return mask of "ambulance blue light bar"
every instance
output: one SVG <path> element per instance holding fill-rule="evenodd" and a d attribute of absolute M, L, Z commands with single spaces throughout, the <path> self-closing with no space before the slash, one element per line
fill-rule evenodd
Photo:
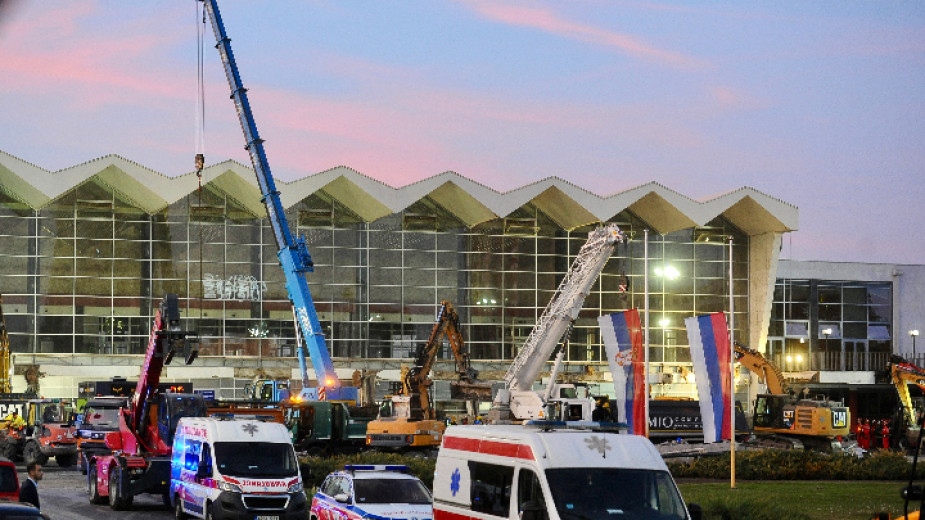
<path fill-rule="evenodd" d="M 344 466 L 344 470 L 352 472 L 361 471 L 393 471 L 407 473 L 405 472 L 410 472 L 410 468 L 406 465 L 363 465 L 349 464 Z"/>

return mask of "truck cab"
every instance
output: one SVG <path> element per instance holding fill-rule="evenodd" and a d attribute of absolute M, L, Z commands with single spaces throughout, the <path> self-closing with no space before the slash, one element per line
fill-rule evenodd
<path fill-rule="evenodd" d="M 86 402 L 78 422 L 77 431 L 77 460 L 81 473 L 86 475 L 88 470 L 88 460 L 97 455 L 111 453 L 110 449 L 106 447 L 105 440 L 107 432 L 116 432 L 119 428 L 119 410 L 127 405 L 128 397 L 93 397 Z"/>

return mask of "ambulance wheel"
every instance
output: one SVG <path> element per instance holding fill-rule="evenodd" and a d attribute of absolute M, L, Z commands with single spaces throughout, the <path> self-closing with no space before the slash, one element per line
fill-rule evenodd
<path fill-rule="evenodd" d="M 182 508 L 182 501 L 178 494 L 174 498 L 175 506 L 174 504 L 175 520 L 186 520 L 187 516 Z"/>
<path fill-rule="evenodd" d="M 211 501 L 206 501 L 204 509 L 204 520 L 212 520 L 214 519 L 213 512 L 213 505 Z"/>
<path fill-rule="evenodd" d="M 109 483 L 109 503 L 111 508 L 116 511 L 128 509 L 132 504 L 133 500 L 133 496 L 126 496 L 125 492 L 129 486 L 128 474 L 125 472 L 123 467 L 116 465 L 110 470 Z"/>
<path fill-rule="evenodd" d="M 96 465 L 94 464 L 88 468 L 88 490 L 89 500 L 91 504 L 101 504 L 107 500 L 99 494 L 97 479 L 98 472 Z"/>

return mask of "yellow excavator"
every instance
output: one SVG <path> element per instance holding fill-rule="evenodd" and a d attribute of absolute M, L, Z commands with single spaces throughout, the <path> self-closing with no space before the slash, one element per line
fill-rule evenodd
<path fill-rule="evenodd" d="M 452 349 L 456 362 L 459 381 L 453 383 L 462 386 L 464 392 L 473 392 L 482 386 L 474 381 L 477 374 L 470 366 L 459 325 L 458 314 L 450 302 L 442 301 L 438 310 L 436 322 L 427 341 L 417 349 L 414 367 L 402 369 L 401 390 L 384 402 L 378 417 L 367 425 L 366 443 L 368 447 L 397 449 L 414 448 L 439 448 L 446 425 L 443 421 L 437 419 L 436 412 L 431 402 L 430 388 L 432 384 L 430 375 L 434 361 L 445 337 Z"/>
<path fill-rule="evenodd" d="M 901 421 L 893 430 L 900 447 L 914 451 L 913 447 L 917 445 L 919 437 L 919 419 L 923 412 L 921 402 L 917 408 L 909 390 L 909 385 L 914 384 L 925 391 L 925 370 L 897 355 L 892 355 L 888 364 L 892 382 L 897 391 L 901 407 Z"/>
<path fill-rule="evenodd" d="M 12 387 L 10 378 L 11 358 L 10 346 L 8 334 L 3 313 L 2 298 L 0 294 L 0 393 L 12 393 Z"/>
<path fill-rule="evenodd" d="M 735 348 L 736 361 L 760 377 L 766 384 L 769 393 L 758 395 L 755 403 L 753 431 L 761 442 L 797 449 L 807 448 L 820 451 L 832 451 L 832 442 L 850 433 L 850 411 L 842 402 L 831 401 L 823 396 L 812 398 L 800 398 L 792 391 L 778 368 L 757 351 L 736 343 Z"/>

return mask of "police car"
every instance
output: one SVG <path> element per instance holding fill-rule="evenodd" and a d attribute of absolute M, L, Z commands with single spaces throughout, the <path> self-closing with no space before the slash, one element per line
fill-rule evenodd
<path fill-rule="evenodd" d="M 346 465 L 343 470 L 334 472 L 328 475 L 313 497 L 310 512 L 310 520 L 342 520 L 365 519 L 390 520 L 433 520 L 433 498 L 426 486 L 417 478 L 410 474 L 407 465 Z"/>

